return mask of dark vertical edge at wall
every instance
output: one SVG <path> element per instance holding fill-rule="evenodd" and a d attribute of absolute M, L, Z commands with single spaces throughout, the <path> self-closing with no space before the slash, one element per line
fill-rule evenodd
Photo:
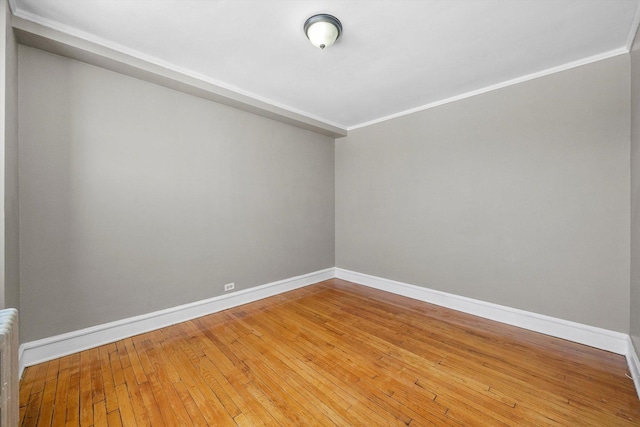
<path fill-rule="evenodd" d="M 11 24 L 11 13 L 7 4 L 5 7 L 5 19 L 6 45 L 5 58 L 5 187 L 4 191 L 5 203 L 5 307 L 19 308 L 20 302 L 19 275 L 19 248 L 18 177 L 18 79 L 17 42 Z"/>
<path fill-rule="evenodd" d="M 3 254 L 0 258 L 2 279 L 2 306 L 19 308 L 18 251 L 18 218 L 17 209 L 18 205 L 17 196 L 18 191 L 17 176 L 17 45 L 11 24 L 11 14 L 8 2 L 3 0 L 0 6 L 1 13 L 0 20 L 2 26 L 0 30 L 1 44 L 3 51 L 0 67 L 0 78 L 2 82 L 3 94 L 1 98 L 1 117 L 4 148 L 3 155 L 3 172 L 2 176 L 4 181 L 2 186 L 5 203 L 2 226 Z"/>
<path fill-rule="evenodd" d="M 630 334 L 636 350 L 640 350 L 640 38 L 637 34 L 630 54 L 631 80 L 631 168 L 631 225 L 630 229 L 631 239 L 630 258 L 631 256 L 630 271 Z"/>

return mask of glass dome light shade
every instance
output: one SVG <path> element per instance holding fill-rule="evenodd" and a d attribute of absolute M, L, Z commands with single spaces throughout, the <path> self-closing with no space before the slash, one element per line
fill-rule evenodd
<path fill-rule="evenodd" d="M 321 14 L 312 16 L 305 22 L 304 29 L 307 36 L 313 45 L 322 49 L 332 45 L 340 37 L 342 26 L 338 19 L 330 15 Z"/>

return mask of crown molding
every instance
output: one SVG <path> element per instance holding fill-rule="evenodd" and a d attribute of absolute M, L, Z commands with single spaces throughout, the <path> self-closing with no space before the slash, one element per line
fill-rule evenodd
<path fill-rule="evenodd" d="M 538 72 L 526 75 L 492 85 L 481 88 L 448 98 L 396 113 L 356 125 L 347 128 L 347 131 L 351 131 L 415 113 L 450 103 L 486 93 L 549 75 L 557 73 L 607 59 L 630 52 L 624 47 L 607 52 L 578 60 L 558 66 L 549 68 Z"/>

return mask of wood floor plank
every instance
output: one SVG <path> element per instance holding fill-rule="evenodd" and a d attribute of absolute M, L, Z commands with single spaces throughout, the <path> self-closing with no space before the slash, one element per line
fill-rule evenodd
<path fill-rule="evenodd" d="M 24 424 L 24 422 L 26 414 L 26 405 L 21 405 L 19 409 L 19 421 L 18 425 L 20 425 L 20 426 Z"/>
<path fill-rule="evenodd" d="M 123 426 L 121 417 L 119 409 L 111 412 L 110 411 L 107 415 L 107 423 L 108 427 L 121 427 Z"/>
<path fill-rule="evenodd" d="M 283 400 L 271 399 L 279 407 L 281 412 L 288 414 L 289 419 L 295 421 L 297 425 L 305 425 L 310 418 L 319 425 L 331 425 L 339 421 L 339 425 L 347 424 L 345 419 L 325 405 L 322 406 L 315 404 L 313 396 L 301 386 L 294 376 L 294 373 L 287 369 L 281 369 L 270 359 L 262 356 L 259 351 L 255 352 L 250 351 L 251 345 L 245 345 L 237 340 L 232 343 L 237 352 L 244 354 L 245 359 L 243 361 L 253 373 L 258 373 L 259 381 L 271 389 L 278 396 L 283 396 Z M 249 340 L 249 335 L 244 339 Z M 253 337 L 259 339 L 258 335 Z"/>
<path fill-rule="evenodd" d="M 35 370 L 35 375 L 33 378 L 33 383 L 30 389 L 31 394 L 39 393 L 43 392 L 48 371 L 49 361 L 44 363 L 40 364 L 33 367 Z"/>
<path fill-rule="evenodd" d="M 104 384 L 103 379 L 102 365 L 100 359 L 100 353 L 99 348 L 95 348 L 89 351 L 90 357 L 91 385 L 92 401 L 94 404 L 105 400 Z"/>
<path fill-rule="evenodd" d="M 202 389 L 192 383 L 187 385 L 188 393 L 195 403 L 203 417 L 206 421 L 208 425 L 218 425 L 216 424 L 231 426 L 233 425 L 232 418 L 222 411 L 222 406 L 217 400 L 211 401 L 204 397 L 201 391 Z"/>
<path fill-rule="evenodd" d="M 21 380 L 19 393 L 20 405 L 21 408 L 25 407 L 30 395 L 34 385 L 38 369 L 37 368 L 38 364 L 30 367 L 28 367 L 24 372 Z"/>
<path fill-rule="evenodd" d="M 75 359 L 79 362 L 75 364 L 70 368 L 69 379 L 69 383 L 67 395 L 66 413 L 65 420 L 66 420 L 65 425 L 69 426 L 80 425 L 79 419 L 80 407 L 80 363 L 80 358 Z"/>
<path fill-rule="evenodd" d="M 333 373 L 338 373 L 338 378 L 352 384 L 348 386 L 353 390 L 358 390 L 361 395 L 372 404 L 379 406 L 381 410 L 386 411 L 396 419 L 404 423 L 409 423 L 414 419 L 421 419 L 420 415 L 406 407 L 403 402 L 399 402 L 395 399 L 387 399 L 383 396 L 389 396 L 389 392 L 382 387 L 383 382 L 374 379 L 378 376 L 370 360 L 360 358 L 355 362 L 343 356 L 343 352 L 334 345 L 336 338 L 331 334 L 317 334 L 310 339 L 301 335 L 296 336 L 295 341 L 304 345 L 309 349 L 308 354 L 314 354 L 314 356 L 307 356 L 307 360 L 311 363 L 317 363 L 323 369 Z M 304 334 L 314 335 L 313 326 L 306 323 L 305 315 L 290 321 L 289 328 L 301 328 Z M 329 350 L 317 352 L 313 345 L 320 343 Z M 347 367 L 333 363 L 333 360 L 340 360 L 347 363 Z M 274 319 L 281 319 L 282 317 L 279 313 Z M 368 351 L 367 355 L 375 354 L 375 351 Z"/>
<path fill-rule="evenodd" d="M 358 353 L 365 352 L 378 351 L 382 355 L 390 355 L 405 361 L 409 360 L 411 364 L 421 364 L 425 367 L 429 366 L 429 372 L 430 376 L 442 377 L 444 375 L 440 371 L 440 364 L 429 363 L 425 364 L 422 356 L 409 350 L 397 350 L 397 354 L 392 353 L 391 341 L 373 335 L 380 332 L 380 327 L 375 328 L 374 325 L 367 325 L 357 322 L 348 315 L 345 316 L 346 323 L 355 326 L 347 328 L 343 326 L 344 329 L 351 334 L 355 331 L 360 331 L 366 333 L 363 339 L 367 342 L 353 343 L 349 343 L 350 347 L 356 344 L 356 350 Z M 486 423 L 495 425 L 515 423 L 519 421 L 515 415 L 509 411 L 500 411 L 500 407 L 496 407 L 491 415 L 486 414 L 482 409 L 483 404 L 482 400 L 467 399 L 463 400 L 468 412 L 472 412 L 476 422 L 480 423 L 482 419 L 487 418 Z M 469 377 L 461 379 L 453 375 L 449 375 L 449 380 L 454 379 L 453 383 L 450 382 L 449 387 L 457 383 L 457 390 L 471 389 L 473 392 L 472 396 L 475 398 L 481 395 L 489 395 L 487 386 L 481 384 Z M 365 346 L 367 344 L 373 344 L 369 351 Z M 380 368 L 371 367 L 372 372 Z M 398 395 L 396 394 L 393 399 L 397 400 Z M 402 400 L 400 403 L 405 404 Z"/>
<path fill-rule="evenodd" d="M 312 373 L 307 371 L 306 366 L 295 364 L 294 360 L 287 358 L 279 349 L 272 349 L 258 336 L 247 336 L 252 348 L 256 350 L 258 354 L 267 359 L 273 371 L 279 374 L 284 382 L 293 385 L 293 393 L 299 395 L 303 402 L 312 402 L 317 401 L 323 413 L 336 424 L 343 425 L 348 424 L 352 425 L 354 421 L 346 410 L 358 400 L 348 395 L 348 400 L 344 400 L 344 395 L 339 387 L 326 388 L 326 383 L 323 378 L 317 378 Z"/>
<path fill-rule="evenodd" d="M 60 369 L 60 364 L 62 359 L 54 359 L 48 363 L 46 376 L 45 378 L 45 382 L 55 381 L 57 378 L 58 373 Z"/>
<path fill-rule="evenodd" d="M 29 399 L 26 405 L 26 412 L 25 416 L 23 420 L 23 426 L 27 426 L 29 427 L 37 425 L 38 418 L 40 414 L 40 408 L 42 400 L 43 391 L 39 391 L 29 395 Z"/>
<path fill-rule="evenodd" d="M 132 370 L 135 375 L 136 380 L 138 384 L 142 384 L 147 381 L 147 378 L 139 356 L 132 339 L 128 338 L 123 340 L 125 345 L 126 351 Z"/>
<path fill-rule="evenodd" d="M 343 281 L 335 279 L 129 338 L 27 368 L 20 385 L 20 426 L 249 426 L 350 425 L 447 426 L 640 426 L 640 403 L 624 357 Z"/>
<path fill-rule="evenodd" d="M 230 389 L 225 385 L 226 390 L 235 404 L 242 412 L 240 415 L 245 414 L 250 414 L 249 419 L 258 417 L 264 421 L 268 425 L 276 425 L 277 423 L 269 411 L 254 397 L 257 392 L 253 390 L 253 393 L 249 390 L 253 385 L 250 380 L 242 370 L 247 368 L 237 359 L 237 365 L 233 365 L 230 369 L 224 361 L 228 359 L 224 355 L 226 351 L 230 351 L 223 342 L 217 340 L 217 347 L 221 352 L 213 356 L 209 356 L 210 360 L 223 363 L 216 363 L 218 367 L 223 373 Z M 241 417 L 240 421 L 244 420 Z M 237 416 L 233 419 L 236 420 Z"/>
<path fill-rule="evenodd" d="M 122 367 L 120 359 L 117 348 L 108 353 L 109 358 L 109 362 L 113 378 L 114 387 L 125 383 Z"/>
<path fill-rule="evenodd" d="M 131 366 L 129 366 L 123 370 L 124 377 L 128 379 L 126 384 L 121 385 L 116 388 L 118 393 L 118 387 L 125 386 L 132 411 L 137 426 L 151 426 L 150 417 L 143 399 L 139 385 L 136 381 Z M 122 408 L 121 398 L 126 399 L 125 395 L 121 390 L 118 394 L 119 404 Z M 124 418 L 124 411 L 120 413 Z"/>
<path fill-rule="evenodd" d="M 241 410 L 236 402 L 241 404 L 242 398 L 238 395 L 236 391 L 226 378 L 222 374 L 209 357 L 203 357 L 198 362 L 198 366 L 199 372 L 202 377 L 212 389 L 216 391 L 216 395 L 225 409 L 229 414 L 233 418 L 241 414 Z"/>
<path fill-rule="evenodd" d="M 176 382 L 172 384 L 177 395 L 182 403 L 184 407 L 187 412 L 190 421 L 193 426 L 206 426 L 207 422 L 199 408 L 186 387 L 182 382 Z"/>
<path fill-rule="evenodd" d="M 343 371 L 342 377 L 348 381 L 353 381 L 353 384 L 357 384 L 366 388 L 350 386 L 351 390 L 357 391 L 360 398 L 364 401 L 369 401 L 379 406 L 386 411 L 394 415 L 394 417 L 404 423 L 408 422 L 415 418 L 420 418 L 420 415 L 406 408 L 403 402 L 398 402 L 395 398 L 388 400 L 380 397 L 384 395 L 390 397 L 390 393 L 379 386 L 383 384 L 379 379 L 373 382 L 369 377 L 378 377 L 372 370 L 368 372 L 364 371 L 354 377 L 350 371 Z M 323 360 L 327 362 L 335 356 L 331 355 L 319 356 L 316 352 L 316 358 L 307 360 L 312 363 L 318 362 L 322 365 L 323 357 L 328 360 Z M 334 373 L 342 368 L 334 365 L 330 365 L 326 369 Z M 421 401 L 421 406 L 431 403 L 432 395 L 429 399 Z M 365 360 L 359 359 L 355 365 L 362 365 L 367 364 Z M 300 344 L 302 341 L 299 336 L 293 341 Z M 444 413 L 447 408 L 438 408 L 438 411 Z M 300 323 L 302 319 L 296 319 L 294 323 Z M 318 336 L 313 341 L 317 342 L 321 341 Z M 278 315 L 274 319 L 278 319 L 282 316 Z M 311 345 L 311 341 L 306 344 Z"/>
<path fill-rule="evenodd" d="M 166 424 L 164 420 L 165 418 L 163 412 L 167 413 L 165 408 L 161 411 L 159 406 L 151 389 L 150 383 L 147 380 L 139 385 L 140 395 L 141 393 L 142 400 L 146 408 L 150 423 L 153 426 L 163 426 Z"/>
<path fill-rule="evenodd" d="M 107 413 L 109 413 L 118 409 L 118 402 L 110 360 L 109 354 L 110 348 L 107 346 L 103 346 L 99 348 L 100 372 L 102 376 L 102 382 L 104 389 L 104 395 Z"/>
<path fill-rule="evenodd" d="M 127 388 L 126 384 L 120 384 L 115 387 L 116 394 L 118 399 L 118 404 L 120 415 L 121 420 L 124 426 L 136 426 L 137 424 L 136 418 L 133 410 L 131 400 Z"/>
<path fill-rule="evenodd" d="M 187 409 L 184 405 L 182 400 L 176 392 L 175 388 L 172 383 L 159 383 L 158 386 L 163 388 L 165 395 L 178 423 L 179 424 L 183 423 L 192 418 L 190 414 L 187 411 Z"/>
<path fill-rule="evenodd" d="M 106 410 L 105 401 L 103 400 L 94 404 L 93 412 L 94 414 L 94 424 L 93 422 L 94 427 L 107 427 L 107 414 Z"/>
<path fill-rule="evenodd" d="M 70 369 L 68 368 L 61 371 L 58 376 L 58 382 L 55 399 L 55 405 L 53 414 L 52 425 L 57 426 L 61 426 L 65 425 L 66 419 L 66 412 L 68 393 L 70 378 Z"/>
<path fill-rule="evenodd" d="M 224 406 L 215 391 L 211 389 L 211 385 L 201 375 L 198 369 L 199 362 L 204 353 L 200 353 L 194 350 L 194 347 L 185 342 L 181 345 L 179 350 L 175 352 L 171 355 L 174 360 L 174 365 L 178 365 L 182 367 L 181 376 L 189 393 L 198 406 L 202 415 L 209 423 L 217 419 L 220 425 L 233 425 L 233 417 L 224 410 Z M 221 394 L 221 389 L 216 391 Z"/>
<path fill-rule="evenodd" d="M 93 403 L 92 380 L 92 350 L 86 350 L 81 353 L 80 382 L 79 394 L 80 424 L 87 426 L 93 425 Z"/>
<path fill-rule="evenodd" d="M 57 384 L 57 372 L 55 376 L 47 375 L 47 378 L 52 378 L 48 381 L 46 381 L 42 397 L 42 400 L 40 408 L 40 413 L 38 417 L 38 426 L 47 426 L 51 425 L 53 415 L 53 411 L 55 402 L 55 396 Z M 50 364 L 50 367 L 55 365 L 54 364 Z"/>
<path fill-rule="evenodd" d="M 149 333 L 150 347 L 147 354 L 154 367 L 155 372 L 161 382 L 166 383 L 174 383 L 182 380 L 176 368 L 173 364 L 169 363 L 169 359 L 163 346 L 162 342 L 157 339 L 160 334 Z"/>
<path fill-rule="evenodd" d="M 155 373 L 149 372 L 147 375 L 149 385 L 165 424 L 170 426 L 179 424 L 178 420 L 181 415 L 187 415 L 181 407 L 180 401 L 173 401 L 166 395 L 168 394 L 157 379 Z M 167 386 L 166 390 L 171 390 L 173 389 Z"/>
<path fill-rule="evenodd" d="M 152 364 L 148 356 L 148 352 L 151 347 L 150 341 L 146 334 L 142 334 L 137 336 L 131 337 L 132 342 L 141 365 L 144 372 L 146 376 L 147 376 L 155 372 L 155 369 Z"/>

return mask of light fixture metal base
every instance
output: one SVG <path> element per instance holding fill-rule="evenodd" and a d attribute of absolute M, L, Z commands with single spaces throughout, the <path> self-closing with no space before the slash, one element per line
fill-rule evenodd
<path fill-rule="evenodd" d="M 339 19 L 329 14 L 317 14 L 310 17 L 305 21 L 304 26 L 304 30 L 305 34 L 310 41 L 315 45 L 321 49 L 331 45 L 339 38 L 342 32 L 342 25 Z M 335 27 L 337 33 L 336 37 L 327 44 L 322 43 L 318 44 L 314 43 L 311 36 L 309 34 L 309 30 L 313 25 L 320 23 L 329 24 Z"/>

